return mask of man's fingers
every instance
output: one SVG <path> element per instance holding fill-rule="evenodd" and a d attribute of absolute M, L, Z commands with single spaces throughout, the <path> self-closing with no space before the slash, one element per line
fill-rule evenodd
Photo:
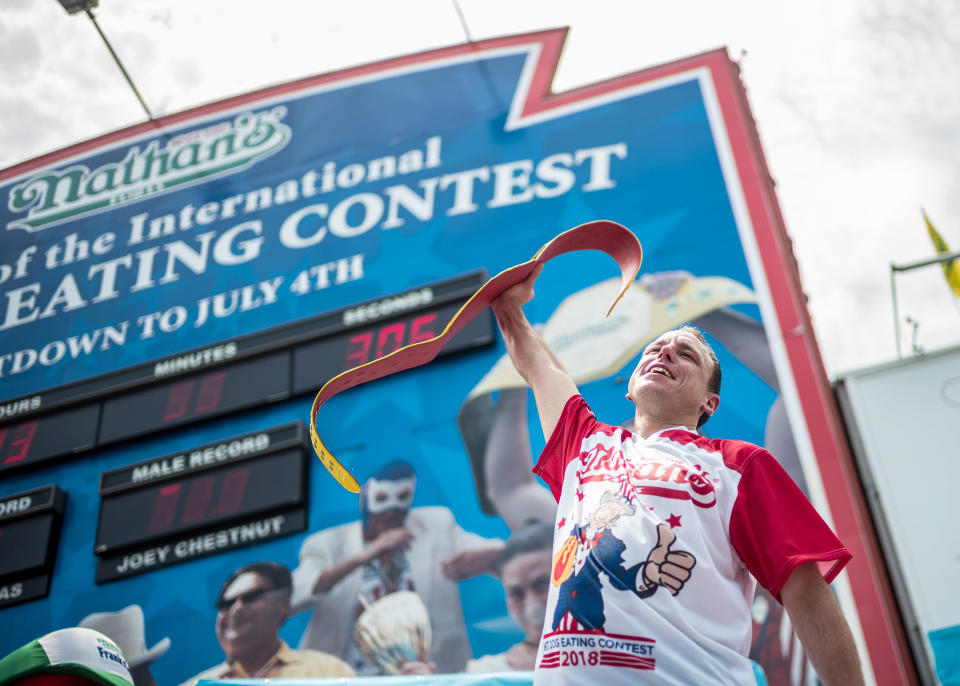
<path fill-rule="evenodd" d="M 386 548 L 390 550 L 401 549 L 408 549 L 413 539 L 413 535 L 408 529 L 394 529 L 385 533 L 385 537 L 384 544 Z"/>

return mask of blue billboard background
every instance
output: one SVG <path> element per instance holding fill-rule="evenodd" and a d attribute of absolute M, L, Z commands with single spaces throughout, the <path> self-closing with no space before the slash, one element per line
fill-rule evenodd
<path fill-rule="evenodd" d="M 83 156 L 5 179 L 0 186 L 0 293 L 0 398 L 5 401 L 482 268 L 491 274 L 525 260 L 557 233 L 591 219 L 612 219 L 632 229 L 644 246 L 644 272 L 686 271 L 695 276 L 723 276 L 752 288 L 700 81 L 694 76 L 506 131 L 511 105 L 528 55 L 526 49 L 476 55 L 467 61 L 429 63 L 360 82 L 328 85 L 201 116 L 156 135 L 141 134 Z M 151 668 L 158 683 L 176 683 L 224 659 L 214 632 L 216 591 L 233 570 L 253 560 L 274 560 L 293 568 L 306 535 L 358 519 L 358 501 L 312 460 L 308 532 L 98 586 L 93 583 L 100 472 L 309 416 L 310 397 L 301 397 L 70 459 L 0 481 L 0 496 L 55 482 L 69 494 L 50 597 L 3 610 L 0 654 L 88 615 L 139 603 L 145 613 L 147 646 L 169 636 L 172 646 Z M 363 480 L 394 457 L 408 460 L 418 473 L 414 507 L 446 506 L 464 530 L 494 539 L 511 533 L 499 516 L 482 511 L 456 422 L 457 412 L 468 392 L 504 352 L 500 342 L 346 392 L 324 407 L 320 422 L 330 449 Z M 774 388 L 715 339 L 724 374 L 724 402 L 708 431 L 763 444 L 767 414 L 777 395 Z M 460 583 L 464 617 L 474 655 L 501 652 L 522 636 L 506 613 L 501 584 L 488 575 Z M 558 257 L 542 274 L 527 316 L 543 323 L 566 296 L 614 275 L 615 264 L 599 252 Z M 613 375 L 582 387 L 599 418 L 618 423 L 629 411 L 624 380 Z M 288 620 L 280 635 L 295 648 L 310 618 L 307 612 Z M 47 203 L 49 224 L 24 228 L 32 208 Z M 86 189 L 90 207 L 105 196 L 112 205 L 70 218 L 69 211 L 83 206 Z M 141 177 L 140 191 L 123 189 L 124 176 Z M 736 312 L 758 322 L 757 306 L 741 305 Z M 530 415 L 535 456 L 544 443 Z M 226 294 L 219 317 L 211 310 L 215 294 Z"/>

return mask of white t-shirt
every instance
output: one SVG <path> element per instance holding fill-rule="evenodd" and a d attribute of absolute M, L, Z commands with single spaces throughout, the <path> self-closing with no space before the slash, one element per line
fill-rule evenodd
<path fill-rule="evenodd" d="M 748 656 L 752 630 L 750 607 L 757 580 L 776 597 L 793 569 L 802 562 L 815 560 L 829 583 L 851 556 L 769 452 L 746 442 L 705 438 L 683 427 L 664 430 L 644 439 L 623 429 L 598 422 L 581 396 L 571 397 L 534 470 L 545 479 L 558 501 L 552 580 L 534 684 L 755 684 Z"/>

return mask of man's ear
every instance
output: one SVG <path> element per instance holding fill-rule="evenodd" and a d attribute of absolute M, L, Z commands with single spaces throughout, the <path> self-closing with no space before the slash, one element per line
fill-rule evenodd
<path fill-rule="evenodd" d="M 710 417 L 715 413 L 719 405 L 719 395 L 714 393 L 709 393 L 707 398 L 700 408 L 701 413 L 707 413 Z"/>
<path fill-rule="evenodd" d="M 282 595 L 280 599 L 282 606 L 280 612 L 278 629 L 291 617 L 290 604 L 291 596 L 292 590 L 291 593 L 286 594 L 284 603 Z"/>

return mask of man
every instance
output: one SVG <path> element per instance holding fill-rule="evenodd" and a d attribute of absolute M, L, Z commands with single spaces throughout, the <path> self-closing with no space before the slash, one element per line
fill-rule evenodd
<path fill-rule="evenodd" d="M 543 626 L 551 574 L 553 533 L 553 525 L 536 522 L 521 528 L 508 539 L 493 570 L 499 575 L 505 593 L 507 609 L 511 617 L 524 633 L 524 638 L 502 653 L 483 656 L 468 662 L 465 671 L 469 673 L 495 672 L 514 670 L 530 671 L 534 668 L 541 631 Z"/>
<path fill-rule="evenodd" d="M 551 589 L 535 680 L 537 684 L 627 683 L 686 684 L 742 684 L 755 682 L 747 656 L 751 637 L 750 604 L 757 580 L 783 603 L 818 674 L 827 686 L 864 683 L 851 633 L 827 584 L 851 557 L 768 452 L 740 441 L 707 440 L 695 432 L 719 407 L 720 369 L 715 355 L 698 330 L 688 327 L 664 333 L 646 348 L 629 382 L 627 397 L 634 405 L 633 431 L 598 422 L 555 356 L 525 318 L 521 307 L 531 299 L 538 269 L 524 282 L 506 291 L 492 305 L 513 364 L 532 388 L 547 444 L 535 468 L 558 500 Z M 584 593 L 602 599 L 601 611 L 588 611 L 575 599 Z"/>
<path fill-rule="evenodd" d="M 204 671 L 188 680 L 182 686 L 194 684 L 200 679 L 326 677 L 347 677 L 355 675 L 352 669 L 337 657 L 316 651 L 292 650 L 278 635 L 279 628 L 288 617 L 291 591 L 291 574 L 285 566 L 272 562 L 257 562 L 240 568 L 229 577 L 222 587 L 217 599 L 216 635 L 227 659 L 222 663 Z"/>
<path fill-rule="evenodd" d="M 379 670 L 365 659 L 353 638 L 354 626 L 365 605 L 398 590 L 413 590 L 421 596 L 431 618 L 433 642 L 430 658 L 439 672 L 460 672 L 471 655 L 457 581 L 489 570 L 499 554 L 503 544 L 462 530 L 447 507 L 411 507 L 416 489 L 416 474 L 409 463 L 397 459 L 379 468 L 363 485 L 360 496 L 361 520 L 324 530 L 308 537 L 301 546 L 299 564 L 293 573 L 294 584 L 293 607 L 296 612 L 312 608 L 313 614 L 299 646 L 327 651 L 341 656 L 361 674 L 375 674 Z"/>

